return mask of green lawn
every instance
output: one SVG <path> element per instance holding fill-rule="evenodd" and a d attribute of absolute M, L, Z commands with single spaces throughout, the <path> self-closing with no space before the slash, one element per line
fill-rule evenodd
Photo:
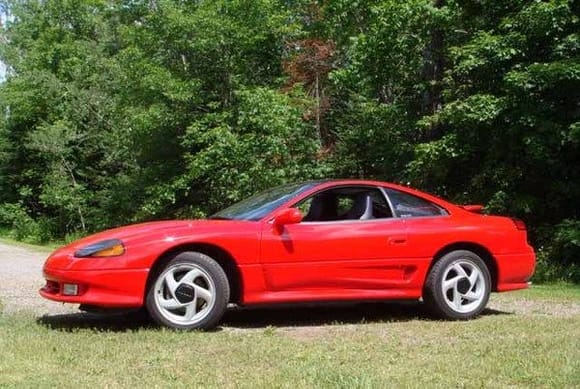
<path fill-rule="evenodd" d="M 563 283 L 558 284 L 545 285 L 541 284 L 537 285 L 533 284 L 531 288 L 513 293 L 502 294 L 501 296 L 510 296 L 514 297 L 516 296 L 527 299 L 540 300 L 568 301 L 580 303 L 580 285 L 576 285 Z"/>
<path fill-rule="evenodd" d="M 518 306 L 537 303 L 532 309 L 514 314 L 493 310 L 476 320 L 465 322 L 445 322 L 429 320 L 422 315 L 420 307 L 394 304 L 373 304 L 358 306 L 247 311 L 231 313 L 220 330 L 213 332 L 175 332 L 153 327 L 132 317 L 102 319 L 93 317 L 71 316 L 40 319 L 28 314 L 0 315 L 0 386 L 54 387 L 92 386 L 101 387 L 175 386 L 238 387 L 321 387 L 336 388 L 400 386 L 408 387 L 457 386 L 580 387 L 580 288 L 576 286 L 558 285 L 535 287 L 531 290 L 493 296 L 504 306 Z M 551 311 L 551 304 L 561 308 Z"/>

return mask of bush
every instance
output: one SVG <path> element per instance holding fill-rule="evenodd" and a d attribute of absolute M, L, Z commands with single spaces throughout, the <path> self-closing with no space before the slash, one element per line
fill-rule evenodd
<path fill-rule="evenodd" d="M 9 204 L 0 204 L 0 226 L 7 228 L 11 237 L 15 239 L 31 243 L 41 243 L 49 240 L 47 229 L 43 222 L 34 220 L 26 211 L 21 204 Z"/>
<path fill-rule="evenodd" d="M 538 255 L 536 271 L 533 280 L 537 282 L 569 281 L 576 283 L 580 283 L 580 220 L 572 219 L 567 219 L 555 227 L 547 245 L 538 249 Z"/>

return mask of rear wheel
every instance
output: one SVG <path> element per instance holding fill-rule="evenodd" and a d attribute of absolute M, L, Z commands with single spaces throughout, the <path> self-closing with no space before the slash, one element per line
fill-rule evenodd
<path fill-rule="evenodd" d="M 491 277 L 485 262 L 473 252 L 464 250 L 459 250 L 448 253 L 436 262 L 429 273 L 424 290 L 424 301 L 432 313 L 439 317 L 453 320 L 470 319 L 480 314 L 486 307 L 491 291 Z"/>
<path fill-rule="evenodd" d="M 146 304 L 151 317 L 159 324 L 176 329 L 209 329 L 217 325 L 226 310 L 230 292 L 227 277 L 222 268 L 209 256 L 196 252 L 185 252 L 177 255 L 155 276 L 148 291 Z"/>

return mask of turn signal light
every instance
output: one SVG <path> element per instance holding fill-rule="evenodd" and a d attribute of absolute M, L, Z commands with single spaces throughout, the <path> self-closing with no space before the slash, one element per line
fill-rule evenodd
<path fill-rule="evenodd" d="M 124 248 L 122 244 L 117 244 L 117 245 L 98 251 L 91 255 L 93 257 L 105 257 L 118 256 L 123 254 L 124 252 Z"/>

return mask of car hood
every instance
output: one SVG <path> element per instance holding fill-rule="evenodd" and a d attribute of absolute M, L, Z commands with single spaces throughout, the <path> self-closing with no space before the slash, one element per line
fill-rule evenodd
<path fill-rule="evenodd" d="M 129 225 L 100 232 L 75 241 L 59 249 L 55 254 L 59 251 L 66 251 L 73 252 L 78 249 L 97 242 L 112 239 L 119 239 L 126 245 L 130 245 L 134 242 L 141 242 L 155 237 L 155 239 L 179 239 L 185 236 L 190 237 L 194 234 L 207 234 L 225 232 L 241 228 L 249 222 L 245 221 L 223 220 L 174 220 L 151 222 Z"/>

